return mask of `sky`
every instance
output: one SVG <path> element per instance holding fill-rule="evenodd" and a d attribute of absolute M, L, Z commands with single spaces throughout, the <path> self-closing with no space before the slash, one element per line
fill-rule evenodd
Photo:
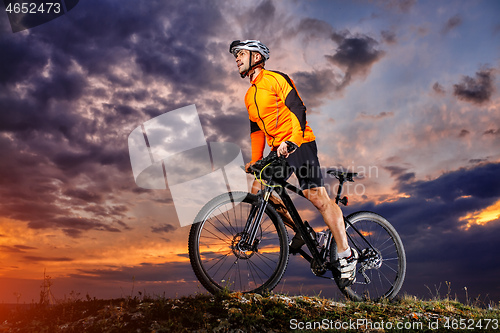
<path fill-rule="evenodd" d="M 192 271 L 187 254 L 189 227 L 180 226 L 169 190 L 147 190 L 135 184 L 127 142 L 130 132 L 148 120 L 195 103 L 206 142 L 230 142 L 239 145 L 246 161 L 250 159 L 249 122 L 243 99 L 250 82 L 239 77 L 233 55 L 227 53 L 231 40 L 259 39 L 271 49 L 266 68 L 288 73 L 307 107 L 307 119 L 316 136 L 321 165 L 358 171 L 363 178 L 345 188 L 351 204 L 343 210 L 346 215 L 358 210 L 372 210 L 386 217 L 399 231 L 407 253 L 407 275 L 401 293 L 430 298 L 437 294 L 480 299 L 485 302 L 500 302 L 500 260 L 495 251 L 500 227 L 500 4 L 497 0 L 445 1 L 389 0 L 325 1 L 302 0 L 228 1 L 168 1 L 82 0 L 64 15 L 33 28 L 13 33 L 6 12 L 0 13 L 0 302 L 37 302 L 44 274 L 52 278 L 52 293 L 56 299 L 78 295 L 107 298 L 146 294 L 173 297 L 205 292 Z M 333 282 L 313 276 L 304 260 L 291 256 L 286 275 L 274 291 L 339 297 Z M 325 228 L 320 216 L 309 203 L 299 197 L 296 202 L 302 214 L 317 230 Z M 335 182 L 326 180 L 328 190 Z"/>

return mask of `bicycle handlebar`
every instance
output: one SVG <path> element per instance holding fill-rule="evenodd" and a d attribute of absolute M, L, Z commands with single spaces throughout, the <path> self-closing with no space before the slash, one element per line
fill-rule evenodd
<path fill-rule="evenodd" d="M 276 164 L 276 162 L 280 162 L 279 164 L 285 162 L 283 157 L 279 156 L 278 158 L 276 151 L 271 151 L 267 156 L 259 160 L 249 167 L 250 172 L 259 172 L 268 165 Z"/>
<path fill-rule="evenodd" d="M 257 161 L 249 167 L 248 173 L 257 172 L 261 172 L 262 169 L 269 165 L 278 166 L 285 166 L 286 162 L 285 158 L 281 156 L 278 156 L 276 151 L 271 151 L 267 156 Z M 286 141 L 288 147 L 287 148 L 288 154 L 293 152 L 299 147 L 295 143 Z"/>

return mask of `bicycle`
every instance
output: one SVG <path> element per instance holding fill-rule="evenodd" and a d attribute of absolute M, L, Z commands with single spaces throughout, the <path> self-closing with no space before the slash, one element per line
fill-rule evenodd
<path fill-rule="evenodd" d="M 251 170 L 266 182 L 264 188 L 256 194 L 241 192 L 231 192 L 218 196 L 207 203 L 199 212 L 196 221 L 202 221 L 192 225 L 189 237 L 189 255 L 191 264 L 198 279 L 209 292 L 216 293 L 226 288 L 231 292 L 246 292 L 263 293 L 270 292 L 280 281 L 286 269 L 290 252 L 299 254 L 310 263 L 314 275 L 333 280 L 338 283 L 339 274 L 334 264 L 337 259 L 337 251 L 335 241 L 330 232 L 316 234 L 307 221 L 302 220 L 287 190 L 304 196 L 301 190 L 286 181 L 287 167 L 285 160 L 272 151 L 268 156 L 257 162 Z M 402 241 L 393 226 L 383 217 L 373 212 L 359 211 L 344 218 L 349 245 L 357 250 L 359 255 L 356 271 L 356 282 L 348 287 L 338 289 L 347 297 L 355 301 L 391 299 L 397 295 L 404 281 L 406 269 L 406 257 Z M 292 218 L 294 225 L 286 224 L 302 238 L 310 254 L 301 248 L 297 249 L 289 248 L 288 234 L 283 221 L 274 204 L 269 200 L 273 192 L 279 196 Z M 336 177 L 339 182 L 335 203 L 347 205 L 347 197 L 341 197 L 344 182 L 353 182 L 357 174 L 329 169 L 326 173 Z M 332 277 L 327 276 L 326 272 L 332 272 Z"/>

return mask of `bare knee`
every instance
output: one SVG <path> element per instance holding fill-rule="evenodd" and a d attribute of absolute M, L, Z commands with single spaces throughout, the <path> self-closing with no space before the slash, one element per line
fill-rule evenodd
<path fill-rule="evenodd" d="M 321 212 L 322 212 L 328 209 L 333 204 L 328 195 L 328 194 L 323 186 L 319 188 L 315 188 L 304 190 L 303 192 L 306 198 L 311 201 L 312 204 Z"/>

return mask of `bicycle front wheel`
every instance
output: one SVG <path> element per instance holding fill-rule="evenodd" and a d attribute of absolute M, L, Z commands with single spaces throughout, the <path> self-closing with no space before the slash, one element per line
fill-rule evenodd
<path fill-rule="evenodd" d="M 356 301 L 388 299 L 394 298 L 402 287 L 406 271 L 406 257 L 402 241 L 393 226 L 384 217 L 372 212 L 361 211 L 351 214 L 346 218 L 352 225 L 347 224 L 346 229 L 349 245 L 357 250 L 359 254 L 355 283 L 349 287 L 341 288 L 342 293 L 351 299 Z M 337 249 L 334 240 L 330 249 L 332 263 L 337 260 Z"/>
<path fill-rule="evenodd" d="M 197 221 L 202 221 L 191 226 L 189 241 L 189 252 L 191 264 L 196 275 L 203 286 L 211 293 L 216 293 L 224 289 L 234 292 L 253 292 L 260 293 L 272 290 L 280 281 L 286 269 L 288 261 L 288 236 L 284 225 L 280 217 L 271 205 L 267 205 L 256 235 L 256 247 L 251 250 L 242 250 L 239 245 L 251 209 L 258 204 L 258 196 L 242 192 L 232 192 L 228 194 L 223 194 L 210 201 L 198 214 Z"/>

